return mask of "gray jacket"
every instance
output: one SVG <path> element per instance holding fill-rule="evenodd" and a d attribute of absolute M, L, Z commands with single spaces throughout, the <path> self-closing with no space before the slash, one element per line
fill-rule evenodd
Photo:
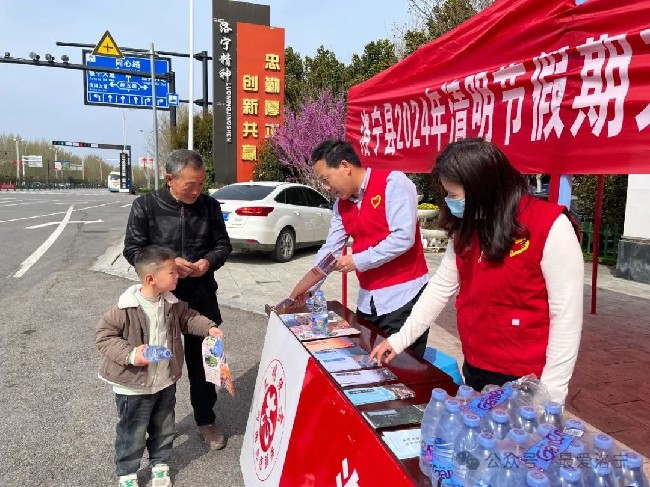
<path fill-rule="evenodd" d="M 138 346 L 149 342 L 149 329 L 144 311 L 140 307 L 134 293 L 135 286 L 132 286 L 120 296 L 117 305 L 112 307 L 99 322 L 96 334 L 96 345 L 102 356 L 99 375 L 107 381 L 131 388 L 140 388 L 152 386 L 153 377 L 148 374 L 148 366 L 136 366 L 128 363 L 128 358 L 132 350 Z M 178 300 L 172 293 L 167 293 L 163 296 L 165 300 L 165 317 L 168 328 L 168 340 L 172 354 L 170 361 L 170 369 L 172 380 L 177 381 L 182 374 L 184 356 L 181 333 L 187 333 L 200 336 L 208 336 L 210 328 L 217 325 L 212 321 L 188 307 L 186 302 Z"/>

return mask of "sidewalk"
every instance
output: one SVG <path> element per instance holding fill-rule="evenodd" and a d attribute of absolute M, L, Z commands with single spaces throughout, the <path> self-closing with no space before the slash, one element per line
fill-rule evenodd
<path fill-rule="evenodd" d="M 581 348 L 565 409 L 598 429 L 610 434 L 629 448 L 650 458 L 650 382 L 647 377 L 650 369 L 650 286 L 613 277 L 609 268 L 599 265 L 597 315 L 589 315 L 591 295 L 591 264 L 585 264 L 585 311 Z M 298 251 L 294 260 L 284 264 L 273 262 L 268 255 L 257 253 L 233 253 L 226 265 L 215 274 L 219 285 L 218 295 L 220 304 L 262 314 L 266 304 L 274 304 L 286 297 L 294 285 L 313 264 L 315 250 Z M 436 332 L 429 335 L 431 345 L 452 356 L 462 363 L 462 354 L 456 332 L 454 305 L 452 301 L 438 318 Z M 121 254 L 121 244 L 110 249 L 93 269 L 135 280 L 135 274 Z M 326 281 L 323 288 L 328 299 L 342 301 L 340 275 L 334 274 Z M 358 287 L 355 275 L 348 275 L 348 307 L 355 309 Z M 443 254 L 426 253 L 430 272 L 435 272 Z M 646 457 L 646 471 L 650 470 L 650 465 Z"/>

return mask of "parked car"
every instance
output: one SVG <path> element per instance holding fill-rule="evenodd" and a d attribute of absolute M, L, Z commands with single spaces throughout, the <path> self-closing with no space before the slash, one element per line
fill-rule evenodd
<path fill-rule="evenodd" d="M 297 248 L 320 245 L 325 241 L 332 216 L 331 203 L 322 195 L 306 185 L 282 182 L 248 182 L 232 184 L 221 188 L 211 195 L 220 202 L 228 234 L 235 250 L 258 250 L 270 252 L 273 258 L 280 263 L 291 260 Z"/>

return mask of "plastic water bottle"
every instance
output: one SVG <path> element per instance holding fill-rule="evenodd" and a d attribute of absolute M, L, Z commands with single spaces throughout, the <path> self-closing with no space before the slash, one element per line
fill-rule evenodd
<path fill-rule="evenodd" d="M 461 403 L 461 407 L 465 406 L 475 397 L 476 393 L 472 387 L 465 385 L 461 385 L 458 389 L 456 399 Z"/>
<path fill-rule="evenodd" d="M 594 458 L 592 461 L 592 477 L 588 484 L 591 487 L 617 487 L 617 483 L 614 476 L 612 465 L 610 462 Z"/>
<path fill-rule="evenodd" d="M 445 411 L 445 401 L 448 397 L 446 391 L 440 388 L 435 388 L 432 391 L 430 400 L 424 412 L 421 424 L 421 440 L 420 463 L 420 469 L 425 475 L 429 476 L 431 472 L 430 465 L 432 461 L 435 447 L 435 430 L 439 419 Z"/>
<path fill-rule="evenodd" d="M 519 411 L 521 404 L 519 397 L 519 393 L 517 389 L 513 389 L 511 395 L 504 404 L 505 410 L 509 415 L 511 419 L 512 424 L 518 424 Z"/>
<path fill-rule="evenodd" d="M 497 445 L 497 439 L 492 433 L 482 432 L 478 436 L 478 447 L 474 450 L 473 455 L 479 465 L 468 462 L 468 472 L 465 485 L 468 487 L 490 487 L 490 479 L 494 469 L 495 453 Z"/>
<path fill-rule="evenodd" d="M 577 419 L 568 419 L 565 424 L 564 432 L 572 435 L 578 438 L 582 438 L 586 431 L 586 425 L 581 421 Z"/>
<path fill-rule="evenodd" d="M 493 474 L 490 481 L 493 487 L 520 487 L 525 484 L 526 467 L 518 460 L 516 451 L 506 450 L 499 450 L 498 455 L 500 462 L 499 466 Z"/>
<path fill-rule="evenodd" d="M 580 470 L 572 466 L 566 465 L 562 465 L 559 470 L 559 487 L 584 487 L 583 478 Z"/>
<path fill-rule="evenodd" d="M 328 313 L 327 302 L 323 290 L 319 290 L 314 294 L 312 310 L 312 328 L 314 333 L 326 335 L 328 327 Z"/>
<path fill-rule="evenodd" d="M 559 402 L 549 401 L 544 404 L 544 412 L 541 419 L 542 422 L 552 424 L 558 431 L 562 431 L 564 427 L 562 415 L 562 406 Z"/>
<path fill-rule="evenodd" d="M 527 472 L 526 479 L 526 487 L 548 487 L 550 484 L 549 479 L 547 475 L 537 470 L 531 470 Z"/>
<path fill-rule="evenodd" d="M 516 455 L 521 456 L 527 451 L 531 443 L 531 438 L 527 431 L 520 428 L 511 429 L 507 435 L 504 443 L 508 445 L 508 450 L 513 451 Z"/>
<path fill-rule="evenodd" d="M 563 461 L 563 464 L 568 464 L 582 472 L 583 482 L 588 476 L 589 470 L 591 466 L 590 459 L 585 443 L 578 439 L 574 439 L 569 445 L 566 452 L 570 457 L 569 461 Z"/>
<path fill-rule="evenodd" d="M 158 345 L 148 345 L 142 353 L 143 357 L 151 362 L 159 362 L 171 358 L 172 354 L 170 350 L 166 347 Z"/>
<path fill-rule="evenodd" d="M 540 440 L 546 437 L 549 433 L 555 429 L 556 429 L 554 425 L 549 423 L 542 423 L 538 425 L 538 426 L 535 433 L 536 435 Z"/>
<path fill-rule="evenodd" d="M 488 424 L 487 429 L 499 440 L 504 440 L 511 428 L 510 425 L 510 417 L 506 411 L 502 409 L 494 409 L 489 413 L 490 420 Z"/>
<path fill-rule="evenodd" d="M 612 462 L 617 456 L 615 453 L 614 441 L 612 437 L 604 433 L 599 433 L 594 435 L 592 441 L 593 454 L 598 461 L 605 462 L 607 461 Z M 621 463 L 617 461 L 614 465 L 609 464 L 612 468 L 613 474 L 616 479 L 620 479 L 622 475 Z"/>
<path fill-rule="evenodd" d="M 449 485 L 452 476 L 454 449 L 454 443 L 462 426 L 462 419 L 460 411 L 460 403 L 454 399 L 447 399 L 445 402 L 445 411 L 441 416 L 435 430 L 435 447 L 431 469 L 431 479 L 440 478 L 444 484 Z"/>
<path fill-rule="evenodd" d="M 643 460 L 641 456 L 633 452 L 624 452 L 622 455 L 623 459 L 622 466 L 622 484 L 626 487 L 649 487 L 650 485 L 643 471 Z"/>
<path fill-rule="evenodd" d="M 531 434 L 535 433 L 538 425 L 537 412 L 534 407 L 528 406 L 520 406 L 519 413 L 519 423 L 520 428 Z"/>
<path fill-rule="evenodd" d="M 470 468 L 476 469 L 478 463 L 475 459 L 473 453 L 478 447 L 478 437 L 480 433 L 480 428 L 481 420 L 479 416 L 470 412 L 462 412 L 463 425 L 456 438 L 454 443 L 453 476 L 452 484 L 455 485 L 465 486 Z"/>

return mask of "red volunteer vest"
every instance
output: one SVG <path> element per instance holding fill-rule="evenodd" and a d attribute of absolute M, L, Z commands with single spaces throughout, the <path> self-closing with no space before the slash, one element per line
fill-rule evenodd
<path fill-rule="evenodd" d="M 390 232 L 386 216 L 386 200 L 385 193 L 388 176 L 391 172 L 372 169 L 370 175 L 367 186 L 365 190 L 360 209 L 352 202 L 348 200 L 338 200 L 338 209 L 346 232 L 353 238 L 352 249 L 353 253 L 360 253 L 376 245 L 388 236 Z M 409 250 L 396 258 L 379 267 L 362 272 L 356 271 L 360 287 L 366 290 L 376 290 L 411 281 L 429 273 L 428 271 L 421 242 L 419 226 L 417 224 L 414 244 Z"/>
<path fill-rule="evenodd" d="M 456 302 L 458 330 L 464 356 L 468 363 L 479 368 L 511 375 L 521 376 L 533 373 L 540 377 L 545 364 L 550 324 L 548 297 L 541 266 L 543 251 L 551 226 L 565 208 L 525 195 L 519 205 L 519 220 L 530 232 L 530 238 L 517 240 L 508 255 L 499 263 L 489 262 L 482 256 L 476 236 L 470 247 L 463 255 L 456 258 L 460 284 L 460 291 Z"/>

